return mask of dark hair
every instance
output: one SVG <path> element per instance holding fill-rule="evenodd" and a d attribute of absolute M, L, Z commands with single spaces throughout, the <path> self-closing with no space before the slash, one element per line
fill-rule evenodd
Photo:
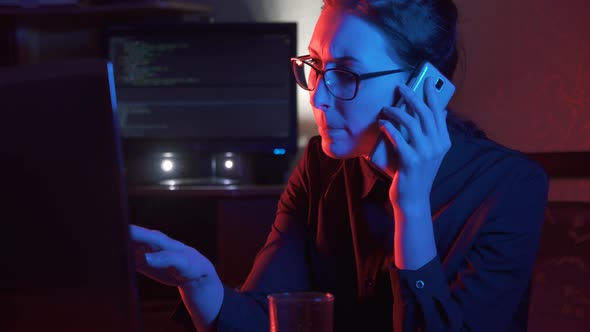
<path fill-rule="evenodd" d="M 390 45 L 395 45 L 395 52 L 406 65 L 415 66 L 424 60 L 429 61 L 447 77 L 452 80 L 459 58 L 457 43 L 457 30 L 458 10 L 452 0 L 324 0 L 324 6 L 332 6 L 352 11 L 383 31 L 385 37 L 390 41 Z M 448 119 L 449 124 L 474 136 L 485 137 L 485 133 L 472 122 L 461 119 L 455 112 L 449 112 Z"/>

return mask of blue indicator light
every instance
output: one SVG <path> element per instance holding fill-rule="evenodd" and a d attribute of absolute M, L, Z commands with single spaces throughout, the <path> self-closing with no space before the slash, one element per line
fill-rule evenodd
<path fill-rule="evenodd" d="M 118 112 L 117 111 L 117 99 L 116 94 L 115 79 L 113 66 L 111 62 L 107 62 L 107 73 L 108 77 L 109 87 L 111 98 L 111 104 L 114 113 Z"/>

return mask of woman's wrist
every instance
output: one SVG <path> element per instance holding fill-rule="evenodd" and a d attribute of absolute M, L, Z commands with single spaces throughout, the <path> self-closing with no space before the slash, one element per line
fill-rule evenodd
<path fill-rule="evenodd" d="M 408 219 L 413 220 L 425 220 L 431 222 L 431 212 L 429 198 L 422 197 L 417 199 L 407 199 L 409 198 L 395 200 L 391 200 L 392 207 L 396 218 L 396 222 Z"/>
<path fill-rule="evenodd" d="M 430 210 L 430 205 L 424 201 L 416 200 L 408 204 L 397 204 L 393 205 L 395 220 L 394 249 L 395 255 L 394 259 L 395 266 L 399 269 L 416 270 L 425 265 L 437 254 Z"/>
<path fill-rule="evenodd" d="M 184 303 L 191 317 L 197 331 L 214 331 L 219 313 L 223 302 L 224 294 L 223 284 L 216 273 L 212 273 L 197 280 L 190 281 L 178 287 L 179 292 Z"/>

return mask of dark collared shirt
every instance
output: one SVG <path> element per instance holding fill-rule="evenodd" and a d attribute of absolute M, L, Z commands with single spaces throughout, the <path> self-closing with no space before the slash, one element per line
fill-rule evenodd
<path fill-rule="evenodd" d="M 361 158 L 342 160 L 333 159 L 322 153 L 320 136 L 312 138 L 279 201 L 276 220 L 264 246 L 257 256 L 252 270 L 240 290 L 226 288 L 218 323 L 218 331 L 269 331 L 266 294 L 273 292 L 312 290 L 330 292 L 335 295 L 335 330 L 386 331 L 524 331 L 526 327 L 529 281 L 537 252 L 547 195 L 547 177 L 541 167 L 521 154 L 486 139 L 473 137 L 452 128 L 451 133 L 452 147 L 444 158 L 431 189 L 431 212 L 438 256 L 416 271 L 396 269 L 393 263 L 394 216 L 388 198 L 389 181 Z M 184 308 L 180 306 L 175 317 L 191 325 Z"/>

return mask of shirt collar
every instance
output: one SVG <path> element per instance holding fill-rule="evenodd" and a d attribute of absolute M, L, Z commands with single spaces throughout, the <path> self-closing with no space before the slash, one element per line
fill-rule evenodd
<path fill-rule="evenodd" d="M 437 187 L 441 180 L 449 176 L 449 174 L 460 167 L 463 163 L 467 163 L 468 156 L 462 156 L 465 154 L 463 140 L 466 139 L 462 136 L 464 134 L 451 127 L 449 130 L 450 137 L 452 144 L 450 149 L 447 153 L 441 165 L 433 182 L 433 188 Z M 363 179 L 362 186 L 362 194 L 361 198 L 365 198 L 373 189 L 377 183 L 389 186 L 391 185 L 391 178 L 385 174 L 385 173 L 363 157 L 359 157 L 361 170 Z"/>
<path fill-rule="evenodd" d="M 385 184 L 389 186 L 391 183 L 391 179 L 382 171 L 375 166 L 369 161 L 362 157 L 359 157 L 360 161 L 360 165 L 363 178 L 362 189 L 362 193 L 361 198 L 365 198 L 371 191 L 377 183 L 381 183 Z"/>

